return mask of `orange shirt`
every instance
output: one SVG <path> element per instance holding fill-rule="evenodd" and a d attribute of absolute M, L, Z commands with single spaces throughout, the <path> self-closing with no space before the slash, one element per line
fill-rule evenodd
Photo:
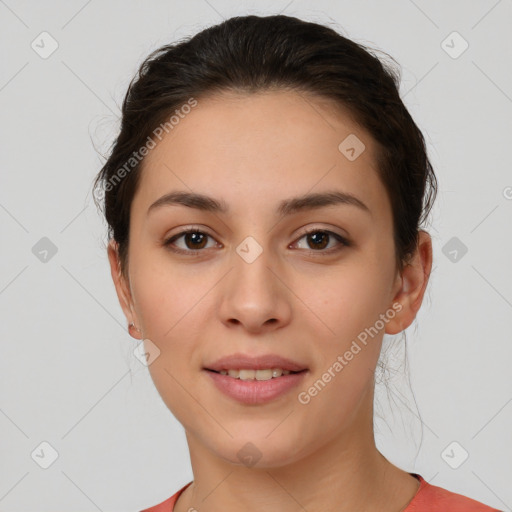
<path fill-rule="evenodd" d="M 417 478 L 420 482 L 420 487 L 413 498 L 402 512 L 500 512 L 499 510 L 490 507 L 482 503 L 459 494 L 454 493 L 443 488 L 429 484 L 418 474 L 411 473 L 411 475 Z M 172 512 L 179 495 L 193 482 L 189 482 L 170 498 L 159 504 L 141 511 L 142 512 Z"/>

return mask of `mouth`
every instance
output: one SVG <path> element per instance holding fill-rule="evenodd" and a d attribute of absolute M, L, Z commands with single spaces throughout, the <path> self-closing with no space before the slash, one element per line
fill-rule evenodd
<path fill-rule="evenodd" d="M 280 368 L 273 368 L 256 370 L 250 369 L 224 369 L 219 371 L 207 368 L 204 368 L 204 370 L 218 374 L 245 381 L 255 380 L 260 381 L 264 381 L 279 378 L 283 376 L 302 373 L 307 371 L 307 369 L 296 371 L 287 370 Z"/>
<path fill-rule="evenodd" d="M 209 380 L 221 394 L 238 403 L 247 406 L 264 405 L 280 398 L 284 399 L 291 392 L 303 383 L 309 370 L 305 369 L 296 371 L 284 370 L 278 368 L 257 370 L 249 369 L 242 369 L 216 370 L 203 368 L 203 372 Z"/>

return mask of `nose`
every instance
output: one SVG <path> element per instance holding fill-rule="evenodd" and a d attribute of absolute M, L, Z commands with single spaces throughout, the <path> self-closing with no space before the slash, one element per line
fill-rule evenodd
<path fill-rule="evenodd" d="M 233 267 L 223 281 L 219 312 L 222 321 L 229 329 L 237 326 L 251 333 L 276 330 L 283 327 L 289 323 L 291 318 L 291 302 L 293 295 L 286 285 L 286 277 L 280 273 L 279 268 L 272 259 L 268 251 L 263 251 L 254 261 L 248 262 L 237 254 L 233 255 Z"/>

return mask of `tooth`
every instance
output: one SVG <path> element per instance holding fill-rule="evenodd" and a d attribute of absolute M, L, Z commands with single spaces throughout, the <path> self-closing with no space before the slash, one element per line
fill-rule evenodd
<path fill-rule="evenodd" d="M 255 370 L 247 369 L 243 369 L 239 371 L 239 377 L 241 380 L 245 380 L 254 379 L 256 371 Z"/>
<path fill-rule="evenodd" d="M 258 370 L 255 372 L 255 376 L 256 380 L 260 381 L 269 380 L 273 377 L 279 376 L 273 373 L 273 370 L 269 369 L 264 369 L 266 370 Z"/>
<path fill-rule="evenodd" d="M 283 370 L 280 368 L 273 368 L 271 369 L 256 370 L 248 369 L 239 369 L 220 370 L 219 373 L 223 375 L 228 375 L 233 378 L 239 378 L 242 380 L 268 380 L 279 377 L 283 375 L 288 375 L 292 372 L 288 370 Z"/>

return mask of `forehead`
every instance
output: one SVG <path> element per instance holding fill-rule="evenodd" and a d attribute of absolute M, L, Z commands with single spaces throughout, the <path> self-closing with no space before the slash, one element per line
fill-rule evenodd
<path fill-rule="evenodd" d="M 349 111 L 331 101 L 304 93 L 285 91 L 270 91 L 253 94 L 224 93 L 197 100 L 197 105 L 187 114 L 180 117 L 179 121 L 146 156 L 143 165 L 141 180 L 134 204 L 147 208 L 155 199 L 172 190 L 187 190 L 215 196 L 245 208 L 258 203 L 264 207 L 285 197 L 336 188 L 358 196 L 374 210 L 389 207 L 384 189 L 378 177 L 376 167 L 376 143 L 366 131 L 355 122 Z"/>

